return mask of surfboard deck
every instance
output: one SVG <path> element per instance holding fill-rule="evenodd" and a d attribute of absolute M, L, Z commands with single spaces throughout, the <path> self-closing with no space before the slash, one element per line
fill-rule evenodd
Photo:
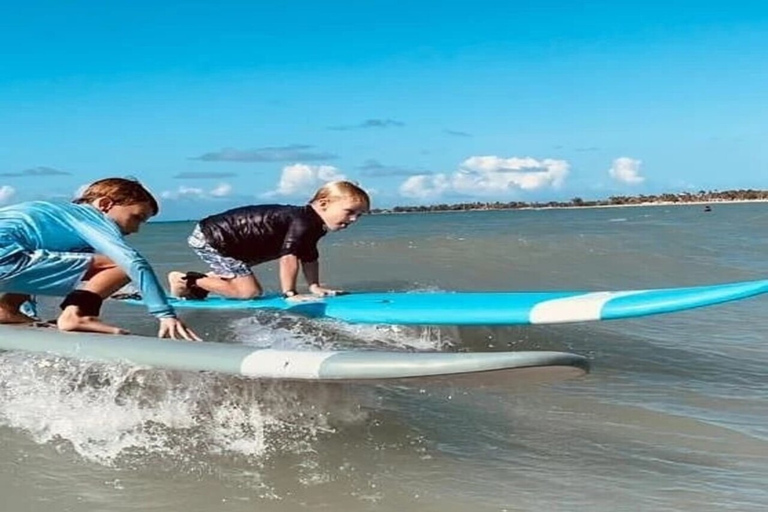
<path fill-rule="evenodd" d="M 527 291 L 505 292 L 414 292 L 354 293 L 302 302 L 294 302 L 275 295 L 249 300 L 240 300 L 212 297 L 202 300 L 188 300 L 170 299 L 173 307 L 181 309 L 262 310 L 277 310 L 314 318 L 328 318 L 354 323 L 413 325 L 492 325 L 547 324 L 622 319 L 675 312 L 747 298 L 768 292 L 768 280 L 757 280 L 704 286 L 616 291 Z M 128 299 L 122 301 L 131 304 L 142 304 L 140 300 Z"/>
<path fill-rule="evenodd" d="M 113 335 L 63 332 L 53 328 L 0 325 L 0 349 L 44 353 L 71 358 L 109 362 L 119 362 L 148 367 L 187 371 L 210 371 L 251 378 L 307 381 L 372 383 L 386 381 L 430 380 L 448 382 L 467 377 L 482 377 L 486 382 L 490 377 L 500 383 L 513 377 L 529 381 L 550 381 L 582 376 L 590 370 L 586 357 L 564 352 L 496 352 L 474 353 L 360 351 L 321 351 L 279 350 L 228 343 L 179 341 L 131 335 Z"/>

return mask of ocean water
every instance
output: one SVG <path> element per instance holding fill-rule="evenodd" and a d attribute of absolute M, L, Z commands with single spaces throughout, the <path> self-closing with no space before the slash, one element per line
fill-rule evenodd
<path fill-rule="evenodd" d="M 474 328 L 448 327 L 357 326 L 264 313 L 188 311 L 183 316 L 202 336 L 221 341 L 312 350 L 371 348 L 405 351 L 560 350 L 586 355 L 592 362 L 592 373 L 579 379 L 540 385 L 492 388 L 365 386 L 257 382 L 239 378 L 90 363 L 11 352 L 0 352 L 0 487 L 5 511 L 297 511 L 302 510 L 375 511 L 762 511 L 768 507 L 768 297 L 757 298 L 685 312 L 628 320 L 550 326 Z M 768 277 L 768 203 L 715 205 L 709 214 L 700 206 L 681 206 L 385 215 L 366 217 L 345 232 L 328 235 L 321 244 L 323 281 L 348 290 L 463 290 L 616 289 L 698 285 Z M 133 241 L 162 273 L 175 269 L 203 269 L 184 243 L 192 223 L 162 223 L 148 225 Z M 109 302 L 105 316 L 137 333 L 152 334 L 157 326 L 141 309 Z M 255 269 L 267 286 L 276 286 L 274 264 Z M 47 312 L 54 314 L 53 301 L 44 302 Z"/>

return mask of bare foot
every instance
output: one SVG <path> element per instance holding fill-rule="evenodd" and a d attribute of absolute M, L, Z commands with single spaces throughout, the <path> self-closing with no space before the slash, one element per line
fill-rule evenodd
<path fill-rule="evenodd" d="M 57 326 L 60 330 L 65 331 L 90 332 L 108 334 L 129 334 L 129 331 L 118 327 L 109 325 L 99 320 L 99 317 L 89 316 L 80 316 L 64 311 L 57 320 Z"/>
<path fill-rule="evenodd" d="M 186 274 L 182 272 L 173 271 L 168 274 L 167 278 L 169 283 L 170 291 L 171 295 L 178 298 L 186 298 L 190 297 L 190 291 L 185 280 Z"/>
<path fill-rule="evenodd" d="M 35 322 L 34 319 L 17 311 L 8 310 L 0 307 L 0 324 L 30 324 Z"/>

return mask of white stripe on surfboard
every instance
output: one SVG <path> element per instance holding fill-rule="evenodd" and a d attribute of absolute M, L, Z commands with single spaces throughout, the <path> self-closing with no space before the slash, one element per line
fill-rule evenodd
<path fill-rule="evenodd" d="M 602 309 L 607 302 L 615 298 L 642 293 L 638 291 L 624 291 L 622 292 L 595 292 L 577 296 L 548 300 L 534 306 L 531 310 L 528 321 L 533 324 L 600 320 Z"/>
<path fill-rule="evenodd" d="M 322 363 L 336 353 L 331 351 L 291 351 L 267 349 L 257 350 L 245 357 L 241 363 L 240 369 L 241 375 L 266 378 L 283 378 L 314 379 L 320 377 L 319 373 Z"/>

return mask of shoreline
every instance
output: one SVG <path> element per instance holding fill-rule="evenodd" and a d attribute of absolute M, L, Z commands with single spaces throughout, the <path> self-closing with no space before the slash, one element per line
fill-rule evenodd
<path fill-rule="evenodd" d="M 519 209 L 535 209 L 539 210 L 548 209 L 569 209 L 592 208 L 614 208 L 631 207 L 654 206 L 689 206 L 693 205 L 704 206 L 713 206 L 717 204 L 731 204 L 754 203 L 768 203 L 768 199 L 751 199 L 749 200 L 708 200 L 679 202 L 669 201 L 661 201 L 637 203 L 623 204 L 589 205 L 591 206 L 560 206 L 528 207 Z"/>

